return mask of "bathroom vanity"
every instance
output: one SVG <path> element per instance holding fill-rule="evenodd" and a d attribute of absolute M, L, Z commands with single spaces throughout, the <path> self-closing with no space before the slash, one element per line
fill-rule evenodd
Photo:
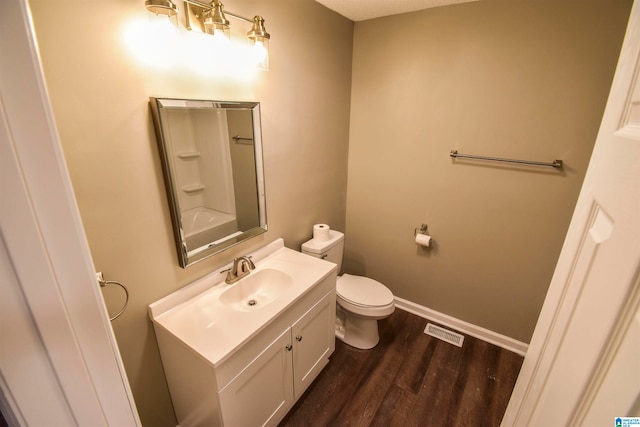
<path fill-rule="evenodd" d="M 149 306 L 149 314 L 152 319 L 174 407 L 180 426 L 244 426 L 277 425 L 327 363 L 335 348 L 335 290 L 337 269 L 335 264 L 285 248 L 281 238 L 250 255 L 257 266 L 250 274 L 232 285 L 225 284 L 225 267 L 181 289 Z"/>

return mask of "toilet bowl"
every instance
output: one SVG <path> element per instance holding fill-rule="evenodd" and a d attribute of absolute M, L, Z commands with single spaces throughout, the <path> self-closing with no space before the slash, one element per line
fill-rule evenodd
<path fill-rule="evenodd" d="M 344 342 L 359 349 L 369 349 L 375 347 L 379 340 L 378 325 L 377 320 L 386 318 L 394 312 L 395 308 L 393 294 L 387 287 L 376 281 L 367 277 L 345 274 L 338 278 L 336 290 L 337 310 L 337 323 L 336 336 Z"/>
<path fill-rule="evenodd" d="M 336 337 L 350 346 L 360 349 L 369 349 L 375 347 L 379 341 L 378 320 L 388 317 L 395 309 L 393 293 L 385 286 L 379 282 L 370 278 L 347 274 L 338 277 L 336 287 Z M 312 239 L 302 245 L 302 252 L 309 255 L 336 263 L 340 272 L 344 247 L 344 234 L 330 229 L 329 239 L 321 241 Z"/>

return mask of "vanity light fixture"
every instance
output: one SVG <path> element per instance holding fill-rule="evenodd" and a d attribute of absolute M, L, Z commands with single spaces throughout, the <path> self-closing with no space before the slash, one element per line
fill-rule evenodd
<path fill-rule="evenodd" d="M 269 70 L 269 44 L 270 34 L 265 30 L 264 17 L 257 15 L 250 19 L 232 12 L 224 10 L 224 6 L 220 0 L 212 0 L 207 4 L 194 0 L 184 0 L 185 20 L 185 26 L 189 31 L 198 26 L 201 31 L 214 37 L 230 38 L 230 23 L 225 16 L 227 15 L 252 24 L 252 29 L 246 34 L 253 45 L 253 53 L 258 69 Z M 145 7 L 151 14 L 167 16 L 170 20 L 178 15 L 178 7 L 170 0 L 145 0 Z"/>
<path fill-rule="evenodd" d="M 230 37 L 230 23 L 226 18 L 223 4 L 218 0 L 212 0 L 209 5 L 210 9 L 204 11 L 203 25 L 206 33 L 215 37 L 223 36 L 228 40 Z"/>
<path fill-rule="evenodd" d="M 254 16 L 253 21 L 253 29 L 247 33 L 248 37 L 253 41 L 253 49 L 254 55 L 258 68 L 265 70 L 269 70 L 269 43 L 270 35 L 266 31 L 264 25 L 264 19 L 260 16 Z"/>
<path fill-rule="evenodd" d="M 177 20 L 178 10 L 176 5 L 170 0 L 145 0 L 145 6 L 150 14 L 160 17 L 165 16 L 171 23 L 173 25 L 177 26 Z"/>

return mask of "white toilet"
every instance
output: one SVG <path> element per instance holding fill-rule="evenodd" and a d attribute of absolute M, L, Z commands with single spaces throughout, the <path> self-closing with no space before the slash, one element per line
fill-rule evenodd
<path fill-rule="evenodd" d="M 336 335 L 340 340 L 353 347 L 361 349 L 371 349 L 379 342 L 378 325 L 377 320 L 385 318 L 392 314 L 395 308 L 393 294 L 386 286 L 372 279 L 365 277 L 345 274 L 338 277 L 336 289 L 337 302 Z M 308 255 L 327 260 L 338 265 L 338 272 L 340 272 L 344 249 L 344 234 L 330 229 L 328 239 L 321 241 L 313 238 L 302 245 L 302 252 Z"/>

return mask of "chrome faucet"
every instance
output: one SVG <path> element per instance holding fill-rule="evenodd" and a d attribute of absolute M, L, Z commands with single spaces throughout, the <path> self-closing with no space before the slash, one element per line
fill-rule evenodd
<path fill-rule="evenodd" d="M 225 281 L 228 284 L 232 284 L 236 282 L 242 278 L 250 273 L 250 271 L 256 268 L 254 263 L 251 259 L 251 256 L 243 256 L 234 258 L 233 263 L 231 269 L 227 270 L 227 275 Z"/>

